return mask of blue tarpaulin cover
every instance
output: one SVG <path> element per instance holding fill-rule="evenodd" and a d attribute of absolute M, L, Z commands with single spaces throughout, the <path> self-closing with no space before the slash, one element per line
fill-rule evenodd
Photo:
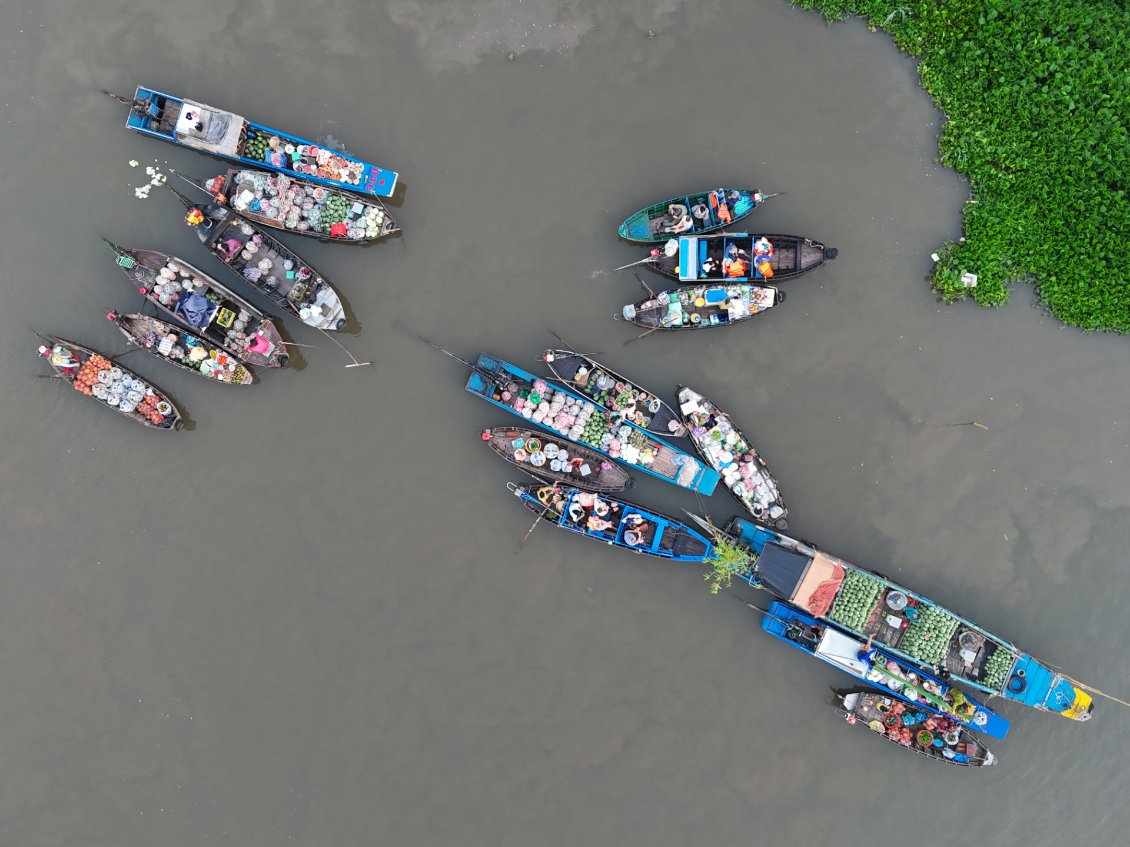
<path fill-rule="evenodd" d="M 190 325 L 198 329 L 204 329 L 210 321 L 215 309 L 214 305 L 202 295 L 192 291 L 186 291 L 181 295 L 175 310 L 178 316 Z"/>

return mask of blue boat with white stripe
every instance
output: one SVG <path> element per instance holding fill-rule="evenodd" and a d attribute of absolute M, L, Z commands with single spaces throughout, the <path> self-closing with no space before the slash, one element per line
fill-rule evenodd
<path fill-rule="evenodd" d="M 841 670 L 859 680 L 882 687 L 884 691 L 928 712 L 942 715 L 967 727 L 998 738 L 1005 738 L 1011 722 L 980 703 L 965 696 L 960 690 L 887 651 L 871 647 L 863 641 L 842 631 L 825 621 L 820 621 L 797 608 L 776 600 L 762 619 L 761 626 L 765 632 Z"/>
<path fill-rule="evenodd" d="M 709 496 L 718 484 L 720 475 L 692 455 L 678 449 L 632 423 L 620 420 L 618 415 L 598 407 L 587 398 L 561 387 L 549 385 L 545 380 L 515 365 L 481 353 L 472 367 L 466 390 L 509 412 L 565 438 L 638 470 L 683 488 Z"/>
<path fill-rule="evenodd" d="M 281 172 L 306 181 L 363 195 L 390 197 L 396 188 L 398 174 L 346 154 L 331 150 L 292 134 L 282 132 L 244 118 L 240 115 L 139 85 L 132 101 L 109 92 L 104 92 L 130 109 L 126 127 L 138 133 L 247 165 Z"/>

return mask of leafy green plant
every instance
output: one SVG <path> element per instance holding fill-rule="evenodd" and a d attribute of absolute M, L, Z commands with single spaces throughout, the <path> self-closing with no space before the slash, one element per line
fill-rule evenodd
<path fill-rule="evenodd" d="M 742 577 L 751 571 L 756 561 L 756 556 L 748 549 L 739 545 L 722 535 L 716 533 L 713 555 L 707 562 L 711 569 L 704 574 L 704 580 L 708 583 L 711 594 L 718 594 L 722 588 L 729 588 L 734 577 Z"/>
<path fill-rule="evenodd" d="M 820 10 L 830 21 L 856 14 L 889 33 L 902 51 L 919 58 L 920 83 L 947 117 L 939 143 L 941 162 L 968 176 L 974 199 L 963 209 L 964 240 L 943 245 L 930 282 L 946 303 L 972 298 L 983 306 L 998 307 L 1007 302 L 1011 285 L 1031 282 L 1053 316 L 1086 331 L 1130 332 L 1130 205 L 1127 182 L 1130 171 L 1130 52 L 1125 47 L 1125 34 L 1130 31 L 1130 14 L 1125 3 L 1079 0 L 792 0 L 793 4 Z M 967 272 L 977 274 L 977 287 L 966 287 L 960 277 Z"/>

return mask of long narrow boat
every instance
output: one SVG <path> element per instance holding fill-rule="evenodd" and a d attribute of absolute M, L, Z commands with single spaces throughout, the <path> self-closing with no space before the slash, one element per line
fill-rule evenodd
<path fill-rule="evenodd" d="M 549 485 L 522 485 L 508 482 L 508 488 L 530 510 L 552 524 L 583 536 L 641 554 L 683 562 L 704 562 L 713 554 L 713 544 L 696 530 L 674 519 L 625 501 L 565 487 Z"/>
<path fill-rule="evenodd" d="M 675 198 L 647 207 L 628 217 L 618 228 L 619 236 L 627 240 L 641 242 L 663 241 L 681 234 L 705 234 L 732 224 L 746 217 L 767 198 L 757 190 L 720 188 L 709 191 Z"/>
<path fill-rule="evenodd" d="M 719 481 L 718 473 L 704 465 L 695 457 L 676 448 L 629 422 L 620 422 L 614 414 L 600 409 L 587 399 L 566 389 L 548 385 L 544 380 L 512 364 L 480 353 L 466 386 L 466 390 L 509 412 L 612 459 L 670 483 L 709 496 Z"/>
<path fill-rule="evenodd" d="M 858 690 L 845 693 L 841 699 L 843 711 L 836 710 L 851 725 L 865 727 L 888 741 L 931 760 L 966 767 L 982 767 L 996 764 L 995 756 L 974 733 L 952 719 L 924 712 L 897 699 L 869 690 Z"/>
<path fill-rule="evenodd" d="M 1010 726 L 1009 721 L 979 702 L 966 697 L 960 690 L 939 678 L 881 648 L 870 647 L 863 641 L 786 603 L 774 600 L 761 622 L 761 628 L 771 635 L 829 664 L 866 683 L 884 687 L 891 695 L 930 713 L 939 715 L 998 738 L 1004 738 Z"/>
<path fill-rule="evenodd" d="M 250 385 L 253 381 L 253 373 L 222 348 L 179 327 L 150 316 L 138 313 L 122 315 L 110 311 L 107 316 L 131 343 L 161 360 L 176 367 L 215 382 L 234 385 Z"/>
<path fill-rule="evenodd" d="M 388 197 L 395 191 L 398 174 L 351 156 L 325 148 L 292 134 L 284 133 L 246 119 L 236 114 L 185 98 L 179 98 L 139 84 L 132 101 L 110 92 L 103 92 L 131 109 L 125 126 L 135 132 L 247 165 L 282 172 L 307 181 L 360 194 Z"/>
<path fill-rule="evenodd" d="M 154 306 L 247 364 L 267 368 L 285 366 L 289 360 L 283 340 L 273 321 L 253 305 L 204 272 L 176 256 L 155 250 L 124 248 L 104 239 L 115 253 L 117 263 L 125 275 Z"/>
<path fill-rule="evenodd" d="M 764 460 L 749 440 L 734 424 L 731 417 L 700 394 L 685 386 L 679 386 L 677 390 L 680 411 L 693 443 L 705 462 L 721 474 L 723 483 L 734 497 L 757 520 L 781 530 L 787 529 L 787 508 L 783 502 L 777 482 L 769 472 Z"/>
<path fill-rule="evenodd" d="M 785 301 L 786 293 L 775 287 L 744 283 L 718 283 L 661 291 L 646 300 L 623 306 L 622 319 L 648 329 L 663 330 L 694 330 L 728 325 L 750 319 Z"/>
<path fill-rule="evenodd" d="M 674 410 L 654 393 L 650 392 L 584 354 L 559 349 L 546 351 L 542 358 L 552 373 L 604 409 L 621 414 L 627 420 L 652 433 L 672 437 L 683 437 L 688 433 Z"/>
<path fill-rule="evenodd" d="M 861 638 L 870 637 L 893 655 L 947 676 L 988 694 L 1080 721 L 1090 720 L 1094 706 L 1092 697 L 1065 675 L 1036 660 L 1013 645 L 943 607 L 877 573 L 856 566 L 825 553 L 808 544 L 735 516 L 721 530 L 727 537 L 746 547 L 755 559 L 748 577 L 750 584 L 766 590 L 810 614 Z"/>
<path fill-rule="evenodd" d="M 776 234 L 764 235 L 743 233 L 682 237 L 670 240 L 661 248 L 654 248 L 643 262 L 662 275 L 688 284 L 703 281 L 729 282 L 752 281 L 758 282 L 787 280 L 817 268 L 838 255 L 838 250 L 803 236 Z"/>
<path fill-rule="evenodd" d="M 383 204 L 375 198 L 362 199 L 353 194 L 304 182 L 288 175 L 243 168 L 230 169 L 210 179 L 201 181 L 182 178 L 211 194 L 216 201 L 254 222 L 293 234 L 341 243 L 362 243 L 371 242 L 400 231 L 399 226 Z"/>
<path fill-rule="evenodd" d="M 54 336 L 41 336 L 50 346 L 40 345 L 39 354 L 46 358 L 58 377 L 71 385 L 74 389 L 133 421 L 149 428 L 175 431 L 182 430 L 184 423 L 181 414 L 169 397 L 150 383 L 128 369 L 114 363 L 108 358 L 85 346 Z"/>
<path fill-rule="evenodd" d="M 593 492 L 618 492 L 634 487 L 635 481 L 624 469 L 595 452 L 564 439 L 556 439 L 541 431 L 503 427 L 495 427 L 482 430 L 481 438 L 497 455 L 528 473 L 542 479 Z"/>
<path fill-rule="evenodd" d="M 195 205 L 188 198 L 166 185 L 181 201 L 186 209 L 185 221 L 211 253 L 237 275 L 273 302 L 295 315 L 308 325 L 321 330 L 342 330 L 347 322 L 340 297 L 331 285 L 312 267 L 264 228 L 215 203 Z"/>

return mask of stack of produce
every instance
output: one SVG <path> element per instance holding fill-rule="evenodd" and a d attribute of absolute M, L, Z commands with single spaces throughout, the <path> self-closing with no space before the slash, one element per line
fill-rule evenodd
<path fill-rule="evenodd" d="M 355 185 L 360 184 L 365 167 L 362 163 L 350 160 L 315 145 L 297 144 L 284 136 L 274 135 L 268 136 L 261 131 L 249 130 L 243 149 L 244 158 L 264 161 L 274 167 L 286 168 L 295 172 L 337 182 Z"/>
<path fill-rule="evenodd" d="M 846 575 L 837 595 L 829 615 L 831 619 L 856 632 L 862 631 L 869 618 L 883 587 L 881 583 L 861 571 L 849 570 Z"/>
<path fill-rule="evenodd" d="M 651 418 L 644 412 L 655 412 L 661 407 L 658 399 L 628 384 L 620 382 L 599 368 L 589 371 L 582 367 L 574 377 L 583 393 L 592 398 L 600 406 L 616 411 L 628 409 L 634 402 L 634 408 L 628 415 L 628 420 L 645 430 L 651 422 Z"/>
<path fill-rule="evenodd" d="M 384 209 L 379 205 L 349 198 L 339 193 L 298 181 L 281 174 L 266 174 L 254 171 L 239 171 L 231 198 L 232 206 L 238 211 L 281 222 L 284 227 L 302 232 L 320 232 L 335 237 L 362 240 L 380 235 L 387 219 Z M 340 228 L 330 229 L 337 223 L 344 224 L 344 233 Z"/>
<path fill-rule="evenodd" d="M 156 426 L 163 426 L 166 416 L 172 413 L 171 405 L 159 397 L 150 385 L 124 371 L 99 354 L 95 354 L 83 363 L 73 384 L 76 389 L 105 403 L 127 414 L 140 413 Z"/>
<path fill-rule="evenodd" d="M 617 425 L 614 432 L 613 415 L 589 402 L 577 399 L 558 391 L 539 378 L 529 388 L 513 381 L 497 396 L 521 415 L 573 441 L 594 447 L 630 465 L 647 466 L 655 460 L 660 445 L 644 434 L 626 425 Z"/>
<path fill-rule="evenodd" d="M 998 690 L 1003 688 L 1006 676 L 1014 663 L 1016 656 L 1006 649 L 998 645 L 985 664 L 982 682 L 987 687 Z"/>
<path fill-rule="evenodd" d="M 111 365 L 110 361 L 100 354 L 95 355 L 83 362 L 72 384 L 75 389 L 89 396 L 93 395 L 93 386 L 98 383 L 98 375 L 100 371 L 109 369 Z"/>
<path fill-rule="evenodd" d="M 924 666 L 933 667 L 939 666 L 946 653 L 951 640 L 958 626 L 958 620 L 940 608 L 933 606 L 920 606 L 918 620 L 909 625 L 898 647 Z"/>

